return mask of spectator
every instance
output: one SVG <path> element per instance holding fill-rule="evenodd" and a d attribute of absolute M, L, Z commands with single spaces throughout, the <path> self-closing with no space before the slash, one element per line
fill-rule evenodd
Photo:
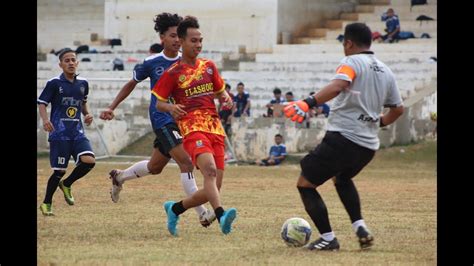
<path fill-rule="evenodd" d="M 385 22 L 386 26 L 385 30 L 387 34 L 381 36 L 381 38 L 384 42 L 388 42 L 391 43 L 399 39 L 400 28 L 400 24 L 398 16 L 397 16 L 392 8 L 390 8 L 381 16 L 381 20 Z"/>
<path fill-rule="evenodd" d="M 123 60 L 122 60 L 119 58 L 115 58 L 112 63 L 113 63 L 113 71 L 117 70 L 122 71 L 124 70 L 124 64 Z"/>
<path fill-rule="evenodd" d="M 229 137 L 230 139 L 231 133 L 231 121 L 230 117 L 232 113 L 232 107 L 228 107 L 228 105 L 224 105 L 223 103 L 223 99 L 219 99 L 219 116 L 224 127 L 225 132 L 228 138 Z M 229 95 L 232 100 L 235 96 L 230 92 L 231 88 L 231 84 L 226 83 L 225 85 L 225 89 Z"/>
<path fill-rule="evenodd" d="M 285 94 L 286 102 L 289 102 L 287 103 L 295 101 L 293 93 L 290 91 Z"/>
<path fill-rule="evenodd" d="M 276 104 L 280 104 L 284 102 L 285 102 L 285 100 L 282 96 L 282 93 L 280 89 L 279 88 L 275 88 L 273 91 L 274 96 L 268 104 L 266 105 L 267 109 L 267 114 L 263 116 L 266 117 L 273 117 L 274 113 L 274 105 Z M 280 116 L 282 115 L 277 115 Z"/>
<path fill-rule="evenodd" d="M 257 161 L 257 164 L 261 166 L 266 166 L 277 165 L 279 164 L 285 159 L 287 154 L 286 149 L 286 147 L 283 143 L 282 145 L 283 139 L 282 135 L 278 134 L 276 134 L 274 138 L 276 145 L 271 146 L 270 150 L 269 155 L 267 158 Z"/>
<path fill-rule="evenodd" d="M 234 101 L 233 114 L 234 117 L 249 116 L 250 116 L 250 101 L 249 97 L 250 97 L 249 93 L 245 91 L 245 85 L 241 82 L 239 82 L 237 86 L 237 95 L 234 96 L 233 101 Z"/>

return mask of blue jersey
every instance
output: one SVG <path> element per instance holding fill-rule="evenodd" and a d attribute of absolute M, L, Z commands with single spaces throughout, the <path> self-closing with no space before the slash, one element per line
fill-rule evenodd
<path fill-rule="evenodd" d="M 54 131 L 50 132 L 48 140 L 77 140 L 86 139 L 81 119 L 82 105 L 87 101 L 87 97 L 89 90 L 88 82 L 85 79 L 75 76 L 74 81 L 71 82 L 65 78 L 64 74 L 61 74 L 60 76 L 50 79 L 43 90 L 37 101 L 38 104 L 43 104 L 47 105 L 51 102 L 51 107 L 50 120 L 54 127 Z"/>
<path fill-rule="evenodd" d="M 143 63 L 137 66 L 133 73 L 133 79 L 138 82 L 142 81 L 149 77 L 150 79 L 150 91 L 154 86 L 166 69 L 179 59 L 180 59 L 180 55 L 174 58 L 166 57 L 163 52 L 156 54 L 152 55 L 146 58 Z M 161 112 L 156 109 L 157 100 L 156 96 L 152 93 L 150 93 L 151 97 L 149 108 L 149 115 L 153 129 L 158 129 L 174 121 L 171 115 L 167 112 Z"/>
<path fill-rule="evenodd" d="M 275 156 L 275 157 L 285 155 L 287 155 L 286 148 L 287 147 L 283 144 L 278 144 L 280 145 L 275 145 L 271 146 L 269 154 Z"/>

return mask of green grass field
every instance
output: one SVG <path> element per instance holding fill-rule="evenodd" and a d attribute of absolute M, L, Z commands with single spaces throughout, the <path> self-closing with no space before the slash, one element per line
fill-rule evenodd
<path fill-rule="evenodd" d="M 364 219 L 376 238 L 372 250 L 361 252 L 347 215 L 330 180 L 318 189 L 327 205 L 333 229 L 342 247 L 339 252 L 313 252 L 300 248 L 288 248 L 280 238 L 280 227 L 287 218 L 298 216 L 309 221 L 313 229 L 312 241 L 319 235 L 304 209 L 295 184 L 300 171 L 297 163 L 267 168 L 255 166 L 227 166 L 221 196 L 224 207 L 237 207 L 238 213 L 232 233 L 223 236 L 216 223 L 207 228 L 201 227 L 194 209 L 181 215 L 178 237 L 171 237 L 166 228 L 166 219 L 162 205 L 167 200 L 178 200 L 184 196 L 179 179 L 179 169 L 174 165 L 167 166 L 161 175 L 144 177 L 125 183 L 119 203 L 110 201 L 108 171 L 114 168 L 126 168 L 130 164 L 110 163 L 99 161 L 91 173 L 73 185 L 73 193 L 77 203 L 73 206 L 67 205 L 59 188 L 53 198 L 54 217 L 43 217 L 39 209 L 37 220 L 37 248 L 39 265 L 61 264 L 104 265 L 220 265 L 328 265 L 436 265 L 437 215 L 436 204 L 437 185 L 436 180 L 436 142 L 428 141 L 423 143 L 380 150 L 374 159 L 354 180 L 359 191 Z M 48 178 L 51 172 L 47 158 L 38 158 L 38 208 L 43 199 Z M 198 185 L 202 186 L 202 176 L 196 173 Z M 68 174 L 73 168 L 70 164 Z"/>

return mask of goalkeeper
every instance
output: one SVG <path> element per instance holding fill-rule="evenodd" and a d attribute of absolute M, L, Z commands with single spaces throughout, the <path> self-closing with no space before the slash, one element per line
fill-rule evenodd
<path fill-rule="evenodd" d="M 300 161 L 301 173 L 297 183 L 297 187 L 306 211 L 322 236 L 307 246 L 311 250 L 339 250 L 339 243 L 330 225 L 327 208 L 316 188 L 332 177 L 338 194 L 351 220 L 353 229 L 357 236 L 361 249 L 367 249 L 373 245 L 373 237 L 362 218 L 360 202 L 357 190 L 352 180 L 372 159 L 379 146 L 378 132 L 379 128 L 393 123 L 403 112 L 402 100 L 392 71 L 382 62 L 378 60 L 370 49 L 371 41 L 371 31 L 364 23 L 353 23 L 345 27 L 343 46 L 345 55 L 337 69 L 334 77 L 328 84 L 315 94 L 303 100 L 294 102 L 284 108 L 285 115 L 295 121 L 301 123 L 304 119 L 309 109 L 335 98 L 328 119 L 327 131 L 321 143 Z M 386 114 L 382 114 L 383 107 L 390 108 Z"/>

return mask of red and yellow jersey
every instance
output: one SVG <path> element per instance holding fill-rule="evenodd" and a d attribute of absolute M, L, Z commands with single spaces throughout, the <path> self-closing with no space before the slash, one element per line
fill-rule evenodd
<path fill-rule="evenodd" d="M 181 104 L 185 106 L 186 115 L 180 118 L 177 122 L 181 132 L 185 136 L 192 132 L 197 131 L 206 132 L 226 136 L 219 118 L 214 101 L 214 95 L 225 90 L 225 84 L 220 76 L 214 63 L 210 60 L 198 58 L 194 67 L 183 63 L 179 60 L 169 67 L 163 74 L 159 80 L 152 89 L 152 93 L 161 101 L 167 102 L 168 98 L 172 97 L 176 104 Z"/>

